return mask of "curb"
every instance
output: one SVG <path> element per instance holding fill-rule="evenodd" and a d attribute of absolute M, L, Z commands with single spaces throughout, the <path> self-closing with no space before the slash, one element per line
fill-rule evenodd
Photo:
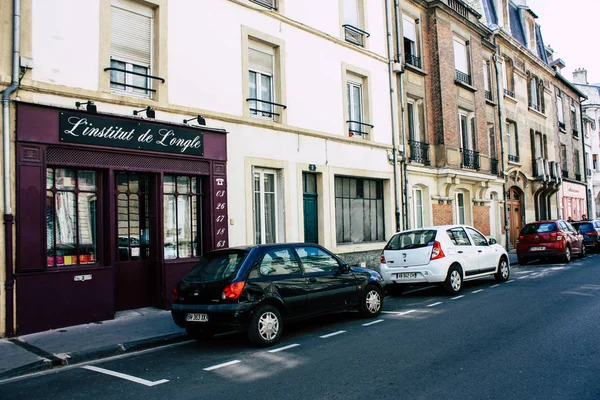
<path fill-rule="evenodd" d="M 0 380 L 4 380 L 59 367 L 87 362 L 138 351 L 144 350 L 171 344 L 180 343 L 191 339 L 186 332 L 181 332 L 144 339 L 107 346 L 94 349 L 71 353 L 54 354 L 52 358 L 42 358 L 38 361 L 15 368 L 0 374 Z"/>

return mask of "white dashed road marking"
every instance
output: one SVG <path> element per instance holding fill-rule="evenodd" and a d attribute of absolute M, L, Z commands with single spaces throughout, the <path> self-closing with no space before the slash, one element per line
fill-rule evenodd
<path fill-rule="evenodd" d="M 531 277 L 527 275 L 528 276 L 523 276 L 516 279 L 525 279 Z"/>
<path fill-rule="evenodd" d="M 342 330 L 328 334 L 320 336 L 320 338 L 327 338 L 341 334 L 345 333 L 347 331 Z"/>
<path fill-rule="evenodd" d="M 516 281 L 514 280 L 510 280 L 505 283 L 510 283 Z"/>
<path fill-rule="evenodd" d="M 397 313 L 397 315 L 401 316 L 416 312 L 418 310 L 407 310 L 409 311 L 401 312 Z"/>
<path fill-rule="evenodd" d="M 428 307 L 432 307 L 442 304 L 442 302 L 437 302 L 435 303 L 433 303 L 426 306 Z"/>
<path fill-rule="evenodd" d="M 480 289 L 472 292 L 470 292 L 474 294 L 484 291 L 484 289 Z"/>
<path fill-rule="evenodd" d="M 275 353 L 281 351 L 282 351 L 299 346 L 301 345 L 299 344 L 292 344 L 290 345 L 289 345 L 274 349 L 267 351 L 270 353 Z"/>
<path fill-rule="evenodd" d="M 491 288 L 495 288 L 499 286 L 499 284 L 495 284 L 491 286 L 489 287 Z"/>
<path fill-rule="evenodd" d="M 202 369 L 205 371 L 210 371 L 221 368 L 236 364 L 242 362 L 239 360 L 234 360 L 232 361 L 216 365 L 206 368 Z"/>
<path fill-rule="evenodd" d="M 452 297 L 451 300 L 456 300 L 464 297 L 464 295 L 460 295 L 458 296 Z"/>
<path fill-rule="evenodd" d="M 367 323 L 361 325 L 363 326 L 369 326 L 382 322 L 384 322 L 384 320 L 382 319 L 378 320 L 377 320 Z"/>
<path fill-rule="evenodd" d="M 84 366 L 81 368 L 97 372 L 116 377 L 134 382 L 140 384 L 150 387 L 165 383 L 170 381 L 163 379 L 156 381 L 150 381 L 140 378 L 125 374 L 93 366 Z"/>

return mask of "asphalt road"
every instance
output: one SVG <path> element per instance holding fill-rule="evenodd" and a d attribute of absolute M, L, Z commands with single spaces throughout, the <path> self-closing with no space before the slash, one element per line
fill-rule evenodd
<path fill-rule="evenodd" d="M 251 348 L 243 334 L 220 336 L 208 345 L 190 342 L 83 365 L 54 370 L 0 384 L 0 399 L 216 399 L 544 399 L 600 399 L 600 255 L 595 254 L 569 264 L 536 264 L 513 268 L 509 282 L 498 284 L 492 279 L 467 282 L 460 296 L 449 297 L 438 288 L 428 288 L 385 299 L 384 313 L 376 320 L 363 320 L 353 313 L 344 313 L 287 326 L 280 345 L 266 349 Z"/>

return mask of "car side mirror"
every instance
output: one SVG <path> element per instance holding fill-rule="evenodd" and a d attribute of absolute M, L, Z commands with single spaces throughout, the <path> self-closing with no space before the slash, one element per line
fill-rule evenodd
<path fill-rule="evenodd" d="M 488 241 L 489 245 L 492 245 L 497 243 L 497 242 L 494 238 L 490 238 Z"/>

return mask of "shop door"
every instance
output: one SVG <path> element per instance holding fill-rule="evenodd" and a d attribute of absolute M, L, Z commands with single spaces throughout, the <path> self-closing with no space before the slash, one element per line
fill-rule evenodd
<path fill-rule="evenodd" d="M 153 175 L 130 172 L 116 172 L 115 177 L 115 215 L 117 228 L 116 243 L 116 310 L 124 310 L 157 305 L 158 293 L 158 275 L 159 267 L 153 242 L 156 241 L 156 179 Z"/>
<path fill-rule="evenodd" d="M 303 203 L 304 225 L 304 241 L 307 243 L 318 243 L 318 219 L 317 196 L 316 174 L 303 173 Z"/>
<path fill-rule="evenodd" d="M 510 244 L 511 248 L 515 248 L 517 239 L 522 225 L 522 215 L 521 192 L 514 188 L 509 189 L 509 197 L 507 203 L 507 209 L 509 221 L 509 236 Z"/>

